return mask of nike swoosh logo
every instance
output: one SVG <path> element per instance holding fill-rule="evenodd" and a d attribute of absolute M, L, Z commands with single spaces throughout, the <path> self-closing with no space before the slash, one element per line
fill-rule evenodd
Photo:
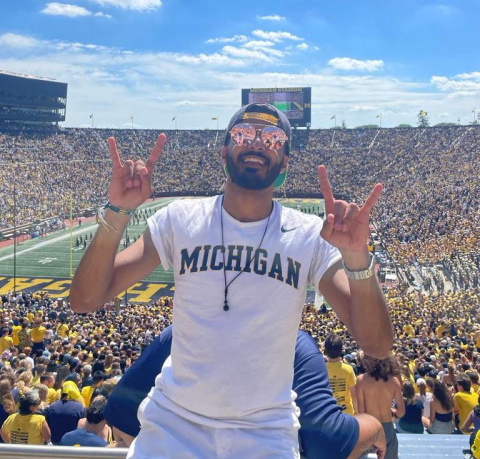
<path fill-rule="evenodd" d="M 298 228 L 299 228 L 299 226 L 292 228 L 285 228 L 285 225 L 282 225 L 281 230 L 282 233 L 284 233 L 292 231 Z"/>

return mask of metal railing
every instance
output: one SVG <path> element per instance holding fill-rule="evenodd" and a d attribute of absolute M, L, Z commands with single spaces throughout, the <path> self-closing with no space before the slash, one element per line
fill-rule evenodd
<path fill-rule="evenodd" d="M 34 445 L 0 444 L 0 458 L 25 459 L 56 459 L 54 458 L 71 459 L 79 458 L 86 459 L 125 459 L 127 455 L 128 449 L 124 448 L 79 447 L 55 446 Z"/>

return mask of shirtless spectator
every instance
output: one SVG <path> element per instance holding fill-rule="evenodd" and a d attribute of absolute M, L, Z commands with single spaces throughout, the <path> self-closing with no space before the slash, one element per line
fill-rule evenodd
<path fill-rule="evenodd" d="M 359 376 L 357 380 L 357 404 L 359 413 L 366 413 L 371 415 L 377 419 L 383 425 L 387 443 L 385 459 L 398 459 L 398 442 L 394 427 L 392 420 L 392 414 L 398 418 L 402 417 L 405 412 L 405 407 L 402 395 L 402 387 L 400 381 L 396 376 L 398 375 L 397 364 L 393 355 L 381 360 L 380 360 L 364 354 L 361 360 L 364 369 L 366 373 Z M 394 400 L 396 403 L 396 409 L 392 409 L 392 404 Z"/>

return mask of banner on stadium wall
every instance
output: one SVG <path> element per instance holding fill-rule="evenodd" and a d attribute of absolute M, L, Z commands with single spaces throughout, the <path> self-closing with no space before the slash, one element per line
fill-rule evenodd
<path fill-rule="evenodd" d="M 69 297 L 70 291 L 71 279 L 64 279 L 41 277 L 16 277 L 16 281 L 13 277 L 4 276 L 0 276 L 0 296 L 14 290 L 14 285 L 16 285 L 16 291 L 19 292 L 33 293 L 42 291 L 46 291 L 52 299 L 65 298 Z M 175 288 L 173 283 L 140 282 L 135 284 L 127 290 L 127 300 L 132 303 L 149 303 L 154 300 L 167 296 L 173 296 Z M 117 296 L 122 299 L 125 297 L 125 291 Z"/>

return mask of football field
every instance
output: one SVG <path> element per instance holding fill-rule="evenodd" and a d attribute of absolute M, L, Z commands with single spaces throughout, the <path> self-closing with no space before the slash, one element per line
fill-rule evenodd
<path fill-rule="evenodd" d="M 17 291 L 48 290 L 55 297 L 68 296 L 70 280 L 83 255 L 98 227 L 94 219 L 80 225 L 76 221 L 73 228 L 69 227 L 45 236 L 27 240 L 17 244 L 15 254 L 13 245 L 0 249 L 0 294 L 7 292 L 15 286 Z M 158 267 L 138 285 L 131 291 L 140 292 L 135 299 L 140 301 L 166 294 L 173 289 L 173 274 L 171 270 L 165 271 L 162 267 Z M 137 211 L 138 219 L 132 219 L 123 236 L 119 250 L 126 248 L 127 239 L 130 246 L 146 229 L 146 218 L 153 213 L 178 198 L 159 198 L 145 204 Z M 281 204 L 316 214 L 323 211 L 323 200 L 306 199 L 281 199 Z"/>

